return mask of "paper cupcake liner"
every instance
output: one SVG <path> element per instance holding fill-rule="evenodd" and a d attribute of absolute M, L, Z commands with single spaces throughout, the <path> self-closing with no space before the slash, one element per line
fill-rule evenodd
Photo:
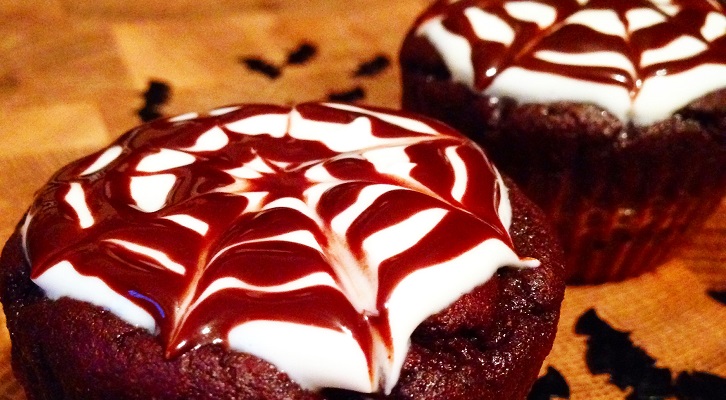
<path fill-rule="evenodd" d="M 466 87 L 443 80 L 430 79 L 427 75 L 403 68 L 403 108 L 439 119 L 450 124 L 480 144 L 503 174 L 509 175 L 526 194 L 544 210 L 559 233 L 566 257 L 569 284 L 593 284 L 627 279 L 651 270 L 671 257 L 689 239 L 689 233 L 698 228 L 716 208 L 726 191 L 726 145 L 717 133 L 695 123 L 685 124 L 674 118 L 662 122 L 652 130 L 622 140 L 611 133 L 597 134 L 598 123 L 580 123 L 570 132 L 548 128 L 547 122 L 531 121 L 527 131 L 519 131 L 511 124 L 514 117 L 503 121 L 500 112 L 487 97 L 472 93 Z M 544 114 L 528 113 L 524 118 L 549 118 Z"/>

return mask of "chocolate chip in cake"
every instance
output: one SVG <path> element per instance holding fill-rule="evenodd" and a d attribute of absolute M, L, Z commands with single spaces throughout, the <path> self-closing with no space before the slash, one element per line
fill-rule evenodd
<path fill-rule="evenodd" d="M 726 306 L 726 290 L 719 291 L 713 290 L 709 290 L 707 293 L 710 297 L 722 304 Z"/>
<path fill-rule="evenodd" d="M 317 54 L 317 48 L 313 44 L 307 43 L 302 43 L 299 47 L 288 54 L 287 63 L 289 65 L 299 65 L 307 63 L 311 59 Z"/>
<path fill-rule="evenodd" d="M 664 398 L 673 394 L 673 389 L 670 369 L 655 367 L 656 360 L 649 355 L 642 349 L 634 345 L 630 338 L 630 333 L 616 330 L 598 316 L 594 309 L 589 309 L 579 318 L 575 327 L 576 333 L 589 336 L 587 343 L 586 360 L 588 367 L 593 374 L 609 374 L 611 382 L 623 390 L 629 387 L 634 388 L 627 399 L 641 399 Z"/>
<path fill-rule="evenodd" d="M 377 75 L 383 71 L 390 66 L 390 60 L 387 56 L 383 55 L 379 55 L 371 60 L 361 63 L 358 68 L 354 74 L 354 76 L 358 77 L 369 76 L 373 76 Z"/>
<path fill-rule="evenodd" d="M 240 57 L 239 61 L 245 65 L 249 70 L 260 73 L 266 76 L 271 79 L 275 79 L 281 75 L 281 71 L 279 67 L 276 66 L 261 58 L 255 57 Z"/>
<path fill-rule="evenodd" d="M 554 396 L 560 398 L 570 398 L 570 389 L 568 383 L 560 372 L 556 369 L 550 366 L 548 366 L 546 374 L 538 378 L 535 382 L 526 400 L 549 400 Z"/>
<path fill-rule="evenodd" d="M 142 108 L 137 111 L 137 114 L 144 123 L 163 116 L 159 109 L 163 105 L 168 101 L 171 95 L 171 89 L 169 85 L 162 81 L 154 80 L 150 81 L 147 90 L 143 93 L 144 103 Z"/>
<path fill-rule="evenodd" d="M 693 372 L 681 372 L 676 379 L 675 385 L 677 398 L 681 400 L 723 400 L 726 396 L 726 378 L 704 372 L 695 371 Z"/>
<path fill-rule="evenodd" d="M 328 100 L 332 101 L 345 102 L 354 102 L 365 98 L 365 92 L 362 87 L 358 86 L 350 90 L 341 92 L 333 92 L 328 94 Z"/>

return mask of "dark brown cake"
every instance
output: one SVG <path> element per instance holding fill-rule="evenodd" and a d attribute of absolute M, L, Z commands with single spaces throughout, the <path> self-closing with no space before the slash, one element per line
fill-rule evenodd
<path fill-rule="evenodd" d="M 699 0 L 677 1 L 670 4 L 642 1 L 553 1 L 531 2 L 463 0 L 449 5 L 440 0 L 419 18 L 402 45 L 403 107 L 447 122 L 483 146 L 494 163 L 542 208 L 557 228 L 565 253 L 569 283 L 595 283 L 621 280 L 650 270 L 673 254 L 717 207 L 726 190 L 726 89 L 726 19 L 718 3 Z"/>
<path fill-rule="evenodd" d="M 115 247 L 102 249 L 100 242 L 121 243 L 114 235 L 149 246 L 163 247 L 162 232 L 174 233 L 167 252 L 168 260 L 178 260 L 196 246 L 183 232 L 190 226 L 207 234 L 202 241 L 238 241 L 248 235 L 296 228 L 294 215 L 280 221 L 270 217 L 285 207 L 250 212 L 258 219 L 269 218 L 251 232 L 251 219 L 242 214 L 232 217 L 220 205 L 235 209 L 235 202 L 214 203 L 221 187 L 231 193 L 229 178 L 211 173 L 221 170 L 247 176 L 245 184 L 285 194 L 292 197 L 297 183 L 292 166 L 268 181 L 240 169 L 228 169 L 236 157 L 263 172 L 266 167 L 247 163 L 262 157 L 270 168 L 280 164 L 282 156 L 301 159 L 326 153 L 318 163 L 334 177 L 345 181 L 323 193 L 314 209 L 328 221 L 326 207 L 333 197 L 346 199 L 346 188 L 356 188 L 346 179 L 380 180 L 396 181 L 403 177 L 375 172 L 369 165 L 380 166 L 365 150 L 346 150 L 336 156 L 331 153 L 334 141 L 302 139 L 301 133 L 277 135 L 272 127 L 241 135 L 242 120 L 267 115 L 285 116 L 290 110 L 273 106 L 241 106 L 213 112 L 215 116 L 158 120 L 129 132 L 108 149 L 66 166 L 39 192 L 37 200 L 4 249 L 0 261 L 0 292 L 12 341 L 13 369 L 31 399 L 347 399 L 362 398 L 419 399 L 524 399 L 554 339 L 564 287 L 561 255 L 537 208 L 506 180 L 512 217 L 508 235 L 469 227 L 454 232 L 433 230 L 423 238 L 435 239 L 445 247 L 427 244 L 427 254 L 404 252 L 381 264 L 381 272 L 403 257 L 407 274 L 443 255 L 455 261 L 452 251 L 469 253 L 472 240 L 510 240 L 516 254 L 540 260 L 536 267 L 529 258 L 492 271 L 493 275 L 440 311 L 426 318 L 415 330 L 398 379 L 389 395 L 361 394 L 342 389 L 305 390 L 275 365 L 251 354 L 230 349 L 229 322 L 248 318 L 228 313 L 245 301 L 249 310 L 281 320 L 293 318 L 276 309 L 276 291 L 263 309 L 255 309 L 254 298 L 266 297 L 265 292 L 247 292 L 241 297 L 198 289 L 195 296 L 202 316 L 189 311 L 181 325 L 173 323 L 167 299 L 174 277 L 150 264 L 163 258 L 152 252 L 134 256 Z M 309 122 L 350 124 L 371 121 L 372 140 L 395 141 L 386 148 L 405 151 L 414 167 L 410 175 L 426 185 L 446 204 L 454 204 L 448 190 L 462 171 L 417 164 L 424 159 L 436 166 L 445 159 L 428 152 L 453 148 L 477 182 L 469 180 L 458 206 L 447 213 L 460 219 L 458 207 L 465 207 L 480 218 L 490 212 L 502 213 L 504 198 L 493 169 L 483 175 L 473 168 L 486 160 L 478 149 L 450 129 L 431 120 L 412 120 L 410 115 L 341 106 L 306 104 L 292 110 Z M 48 284 L 44 277 L 67 262 L 83 276 L 95 276 L 155 317 L 158 334 L 129 323 L 108 309 L 64 296 L 52 300 L 59 289 L 51 284 L 47 292 L 35 283 Z M 180 179 L 156 210 L 126 187 L 128 176 L 171 172 Z M 420 203 L 418 197 L 405 197 L 405 206 L 392 195 L 374 207 L 385 207 L 352 224 L 350 230 L 400 222 L 397 215 Z M 323 325 L 325 319 L 316 314 L 339 313 L 340 303 L 329 303 L 331 310 L 307 310 L 306 301 L 326 294 L 320 286 L 310 286 L 303 298 L 284 298 L 303 324 Z M 266 253 L 288 251 L 274 271 L 265 266 L 264 279 L 279 279 L 276 271 L 291 259 L 295 268 L 306 268 L 296 246 L 279 239 L 267 243 Z M 195 155 L 195 162 L 182 166 L 179 155 L 162 161 L 175 167 L 163 170 L 144 161 L 148 156 L 158 160 L 171 147 Z M 180 216 L 182 211 L 209 223 L 206 231 L 184 219 L 187 226 L 164 225 L 171 212 Z M 212 257 L 201 281 L 225 269 L 223 254 Z M 77 182 L 84 191 L 90 220 L 72 194 Z M 392 281 L 385 274 L 379 276 L 381 288 L 403 285 L 400 277 Z M 406 190 L 386 192 L 401 196 L 414 196 Z M 253 247 L 234 254 L 236 263 Z M 199 141 L 199 137 L 222 139 L 220 132 L 229 139 Z M 200 336 L 210 326 L 213 337 Z M 354 248 L 358 240 L 351 234 L 349 244 Z M 491 203 L 478 197 L 488 193 Z M 204 214 L 210 207 L 220 214 Z M 487 218 L 489 228 L 499 224 Z M 60 280 L 82 279 L 67 275 Z M 477 225 L 475 220 L 465 219 L 466 224 Z M 128 251 L 140 249 L 127 244 Z M 137 228 L 144 234 L 130 234 Z M 490 262 L 479 258 L 483 267 Z"/>

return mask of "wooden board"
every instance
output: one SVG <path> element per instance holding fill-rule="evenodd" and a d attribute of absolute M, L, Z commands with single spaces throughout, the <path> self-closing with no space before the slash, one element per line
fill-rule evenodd
<path fill-rule="evenodd" d="M 142 94 L 152 78 L 171 85 L 171 98 L 161 111 L 167 115 L 203 110 L 235 102 L 270 102 L 286 104 L 310 100 L 325 100 L 329 94 L 360 87 L 365 93 L 364 103 L 397 108 L 400 94 L 395 60 L 404 32 L 428 1 L 420 0 L 338 2 L 333 0 L 284 1 L 280 0 L 149 1 L 31 0 L 6 0 L 0 4 L 0 120 L 0 190 L 0 238 L 4 243 L 37 190 L 59 166 L 103 145 L 139 122 L 137 111 L 143 105 Z M 607 375 L 592 375 L 585 364 L 586 338 L 573 332 L 576 321 L 590 307 L 615 328 L 632 332 L 632 340 L 675 374 L 682 371 L 700 371 L 726 376 L 726 307 L 707 295 L 708 290 L 726 290 L 726 203 L 682 251 L 680 257 L 647 276 L 624 283 L 568 289 L 557 341 L 547 363 L 561 372 L 569 384 L 573 399 L 625 398 L 626 394 L 608 381 Z M 250 70 L 239 62 L 240 57 L 261 57 L 273 64 L 283 65 L 289 52 L 305 42 L 314 44 L 319 52 L 308 63 L 284 67 L 276 80 Z M 0 399 L 24 399 L 22 391 L 12 376 L 9 363 L 10 342 L 4 329 L 0 335 Z M 352 76 L 359 64 L 380 54 L 388 56 L 394 65 L 373 77 Z M 0 312 L 0 326 L 4 326 L 4 318 Z"/>

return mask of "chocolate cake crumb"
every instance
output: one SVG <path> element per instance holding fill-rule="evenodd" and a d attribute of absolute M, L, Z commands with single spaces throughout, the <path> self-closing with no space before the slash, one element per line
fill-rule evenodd
<path fill-rule="evenodd" d="M 163 81 L 151 80 L 146 91 L 143 93 L 144 103 L 142 108 L 137 111 L 137 114 L 143 122 L 147 122 L 163 116 L 159 109 L 169 100 L 171 93 L 171 89 L 169 85 Z"/>
<path fill-rule="evenodd" d="M 358 77 L 369 76 L 373 76 L 377 75 L 383 71 L 390 66 L 390 60 L 387 56 L 383 55 L 379 55 L 372 59 L 372 60 L 361 63 L 358 68 L 354 74 L 354 76 Z"/>
<path fill-rule="evenodd" d="M 695 371 L 693 372 L 681 372 L 676 379 L 675 387 L 676 389 L 676 397 L 681 400 L 721 400 L 725 398 L 726 394 L 726 378 L 704 372 Z"/>
<path fill-rule="evenodd" d="M 570 389 L 568 383 L 560 372 L 556 369 L 550 366 L 548 366 L 546 374 L 538 378 L 535 382 L 526 400 L 549 400 L 553 397 L 570 399 Z"/>
<path fill-rule="evenodd" d="M 589 309 L 579 318 L 575 327 L 576 333 L 589 336 L 587 343 L 586 360 L 588 367 L 593 374 L 609 374 L 611 382 L 623 390 L 631 386 L 633 390 L 627 399 L 645 399 L 664 398 L 674 394 L 670 369 L 654 367 L 656 360 L 649 355 L 642 349 L 634 345 L 630 338 L 630 333 L 616 330 L 600 318 L 594 309 Z"/>
<path fill-rule="evenodd" d="M 281 75 L 281 71 L 279 67 L 276 66 L 261 58 L 255 57 L 240 57 L 240 62 L 244 64 L 249 70 L 260 73 L 266 76 L 271 79 L 275 79 Z"/>
<path fill-rule="evenodd" d="M 287 63 L 289 65 L 299 65 L 307 63 L 311 59 L 317 54 L 317 48 L 313 44 L 307 43 L 303 43 L 295 50 L 288 54 Z"/>
<path fill-rule="evenodd" d="M 328 101 L 350 102 L 354 102 L 365 98 L 365 92 L 362 87 L 358 86 L 353 89 L 347 91 L 339 92 L 333 92 L 328 94 Z"/>
<path fill-rule="evenodd" d="M 726 290 L 719 291 L 713 290 L 709 290 L 707 293 L 710 297 L 722 304 L 726 306 Z"/>

